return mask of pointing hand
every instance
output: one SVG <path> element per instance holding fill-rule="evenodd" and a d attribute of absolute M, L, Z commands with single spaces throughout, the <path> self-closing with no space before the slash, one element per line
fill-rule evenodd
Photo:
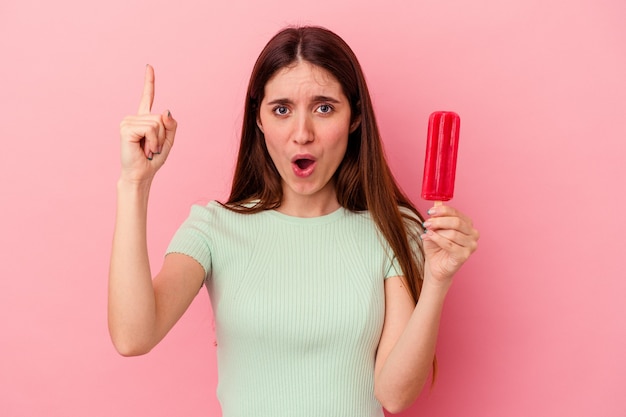
<path fill-rule="evenodd" d="M 173 145 L 177 124 L 168 109 L 161 114 L 152 114 L 151 111 L 155 93 L 155 77 L 153 68 L 148 64 L 146 67 L 143 91 L 137 114 L 125 117 L 120 125 L 122 174 L 121 178 L 128 181 L 137 182 L 151 181 L 158 170 L 164 163 Z"/>

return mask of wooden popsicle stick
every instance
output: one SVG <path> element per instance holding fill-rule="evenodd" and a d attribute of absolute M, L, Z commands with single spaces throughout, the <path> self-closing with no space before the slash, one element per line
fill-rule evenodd
<path fill-rule="evenodd" d="M 437 200 L 439 201 L 434 201 L 434 207 L 444 206 L 443 205 L 443 201 L 441 201 Z"/>

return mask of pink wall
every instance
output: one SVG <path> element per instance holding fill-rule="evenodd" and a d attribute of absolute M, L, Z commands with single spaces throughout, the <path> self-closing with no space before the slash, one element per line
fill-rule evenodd
<path fill-rule="evenodd" d="M 218 416 L 214 351 L 208 298 L 203 291 L 174 331 L 148 356 L 130 359 L 118 357 L 109 341 L 106 326 L 106 282 L 118 166 L 118 125 L 123 115 L 136 110 L 145 63 L 153 63 L 157 72 L 156 112 L 169 107 L 180 125 L 176 148 L 154 184 L 150 217 L 151 258 L 156 270 L 167 243 L 193 203 L 224 197 L 228 189 L 246 80 L 261 46 L 285 23 L 323 24 L 345 37 L 360 58 L 369 81 L 391 163 L 403 187 L 415 199 L 419 196 L 427 115 L 435 109 L 455 110 L 463 117 L 455 205 L 472 215 L 482 234 L 480 249 L 459 276 L 447 304 L 439 347 L 440 382 L 403 416 L 586 416 L 623 417 L 626 413 L 626 317 L 624 260 L 626 147 L 626 7 L 623 0 L 582 1 L 497 0 L 377 2 L 320 0 L 300 5 L 282 1 L 109 1 L 105 2 L 5 0 L 0 4 L 0 173 L 2 192 L 0 224 L 0 416 Z"/>

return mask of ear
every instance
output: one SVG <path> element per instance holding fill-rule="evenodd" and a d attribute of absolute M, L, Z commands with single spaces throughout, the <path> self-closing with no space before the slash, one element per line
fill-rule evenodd
<path fill-rule="evenodd" d="M 257 117 L 256 122 L 256 123 L 258 127 L 261 131 L 263 133 L 264 133 L 263 128 L 261 123 L 260 118 Z"/>
<path fill-rule="evenodd" d="M 351 123 L 350 128 L 350 133 L 353 133 L 359 126 L 361 122 L 361 116 L 359 116 Z"/>

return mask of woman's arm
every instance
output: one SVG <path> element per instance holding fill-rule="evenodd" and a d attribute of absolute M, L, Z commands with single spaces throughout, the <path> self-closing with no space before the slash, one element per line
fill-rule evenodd
<path fill-rule="evenodd" d="M 143 94 L 137 115 L 126 117 L 120 125 L 122 170 L 117 186 L 117 208 L 109 275 L 108 319 L 111 338 L 117 350 L 123 355 L 136 355 L 146 353 L 160 341 L 186 309 L 201 286 L 204 274 L 203 268 L 194 260 L 184 255 L 167 255 L 161 272 L 152 280 L 149 263 L 146 234 L 148 198 L 151 184 L 155 174 L 165 161 L 173 144 L 177 125 L 169 111 L 161 115 L 150 113 L 154 95 L 154 73 L 152 67 L 147 66 Z"/>
<path fill-rule="evenodd" d="M 418 304 L 414 304 L 404 277 L 390 277 L 385 282 L 385 321 L 377 354 L 375 373 L 375 394 L 385 409 L 393 413 L 401 411 L 409 407 L 419 395 L 430 373 L 434 356 L 441 315 L 446 295 L 452 283 L 452 277 L 477 247 L 478 233 L 473 227 L 471 220 L 449 206 L 440 206 L 428 212 L 433 216 L 426 221 L 427 232 L 422 236 L 425 255 L 424 280 Z"/>
<path fill-rule="evenodd" d="M 419 395 L 431 371 L 435 350 L 441 315 L 447 288 L 434 288 L 424 285 L 417 306 L 414 304 L 404 277 L 390 277 L 385 282 L 385 322 L 377 354 L 375 376 L 375 394 L 385 409 L 393 413 L 399 412 L 409 407 Z"/>
<path fill-rule="evenodd" d="M 146 234 L 146 219 L 147 191 L 120 181 L 118 185 L 118 206 L 111 259 L 109 279 L 108 318 L 111 338 L 118 352 L 125 356 L 133 356 L 147 353 L 163 338 L 188 307 L 202 285 L 204 277 L 204 270 L 200 264 L 189 256 L 178 254 L 170 254 L 166 256 L 161 270 L 152 281 L 147 251 Z"/>
<path fill-rule="evenodd" d="M 155 308 L 155 300 L 149 263 L 146 236 L 146 225 L 149 184 L 139 184 L 118 180 L 117 210 L 109 272 L 108 317 L 109 331 L 114 345 L 120 354 L 127 356 L 142 354 L 150 350 L 152 346 Z"/>

